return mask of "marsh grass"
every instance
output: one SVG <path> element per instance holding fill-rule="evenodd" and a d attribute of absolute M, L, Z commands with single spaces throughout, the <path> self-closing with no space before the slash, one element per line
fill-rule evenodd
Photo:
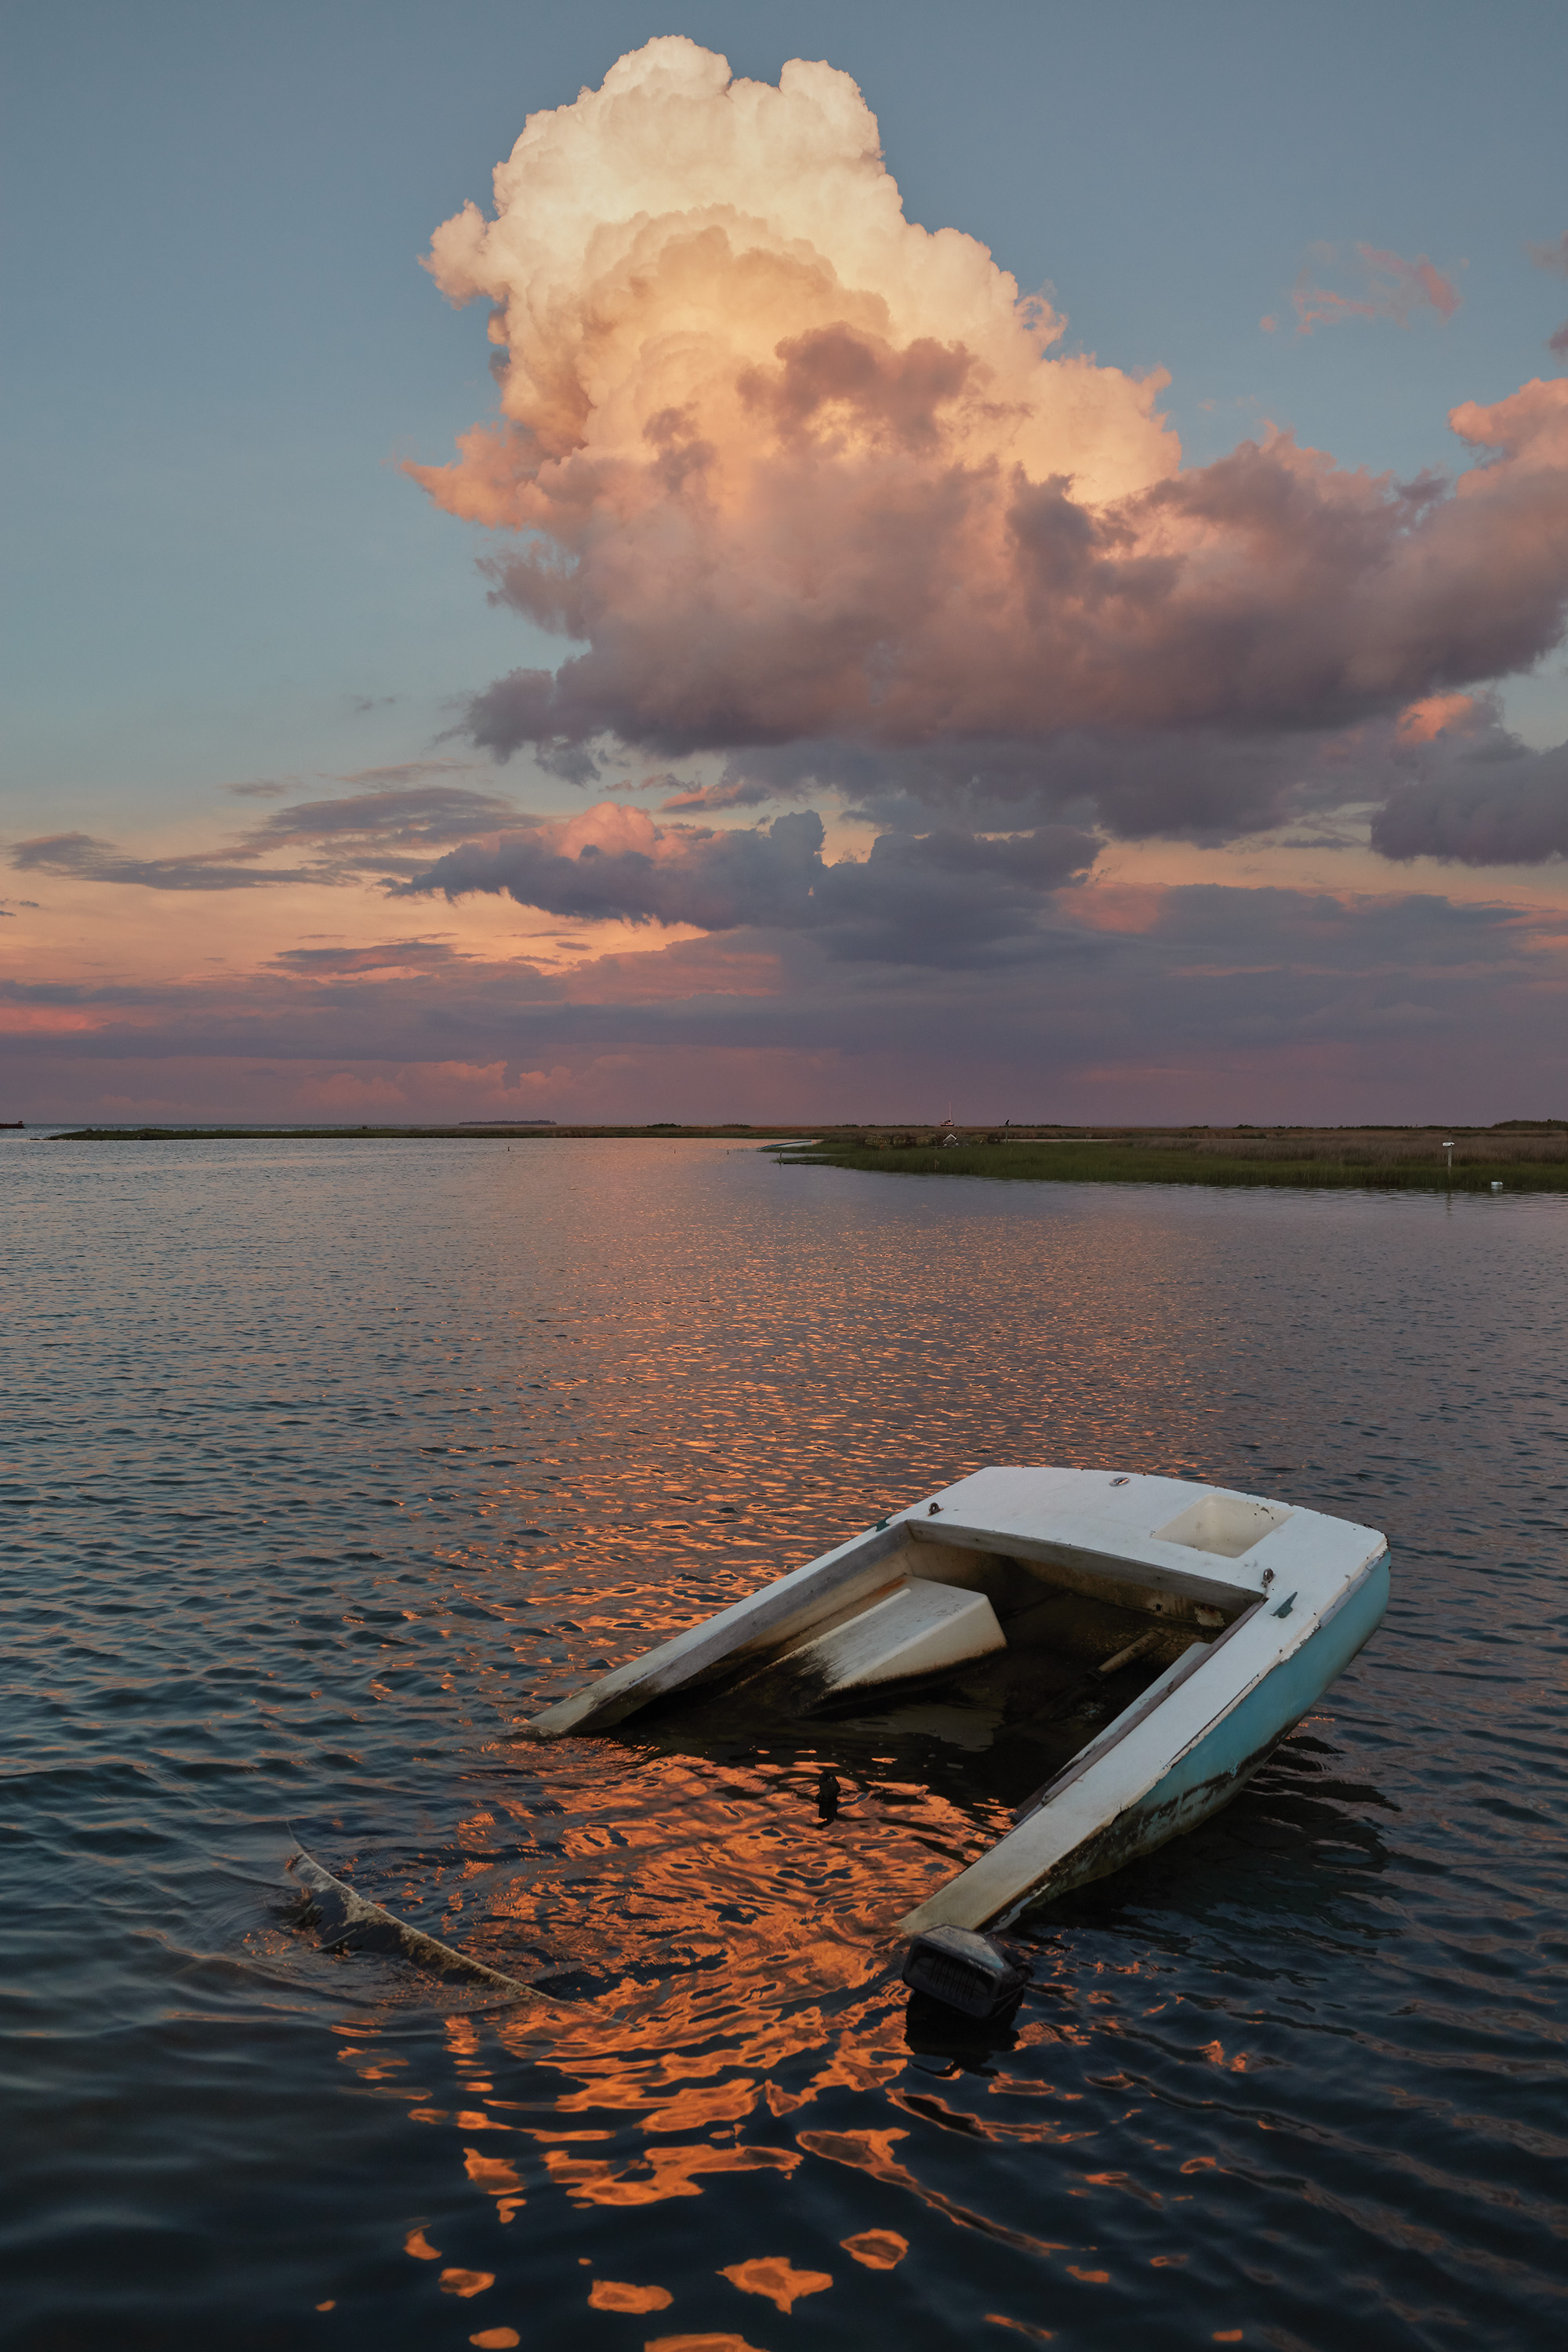
<path fill-rule="evenodd" d="M 1568 1126 L 1542 1126 L 1535 1129 L 1110 1130 L 1002 1137 L 996 1130 L 963 1130 L 956 1143 L 946 1143 L 942 1130 L 846 1131 L 787 1154 L 790 1164 L 826 1165 L 890 1173 L 976 1175 L 1005 1180 L 1348 1188 L 1486 1192 L 1496 1180 L 1510 1191 L 1568 1191 Z M 1447 1136 L 1455 1142 L 1451 1180 L 1441 1146 Z"/>

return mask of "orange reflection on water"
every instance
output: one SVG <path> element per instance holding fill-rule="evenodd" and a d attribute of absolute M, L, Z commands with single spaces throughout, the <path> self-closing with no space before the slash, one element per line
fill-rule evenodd
<path fill-rule="evenodd" d="M 553 2148 L 545 2149 L 546 2168 L 574 2203 L 584 2206 L 640 2206 L 670 2198 L 700 2195 L 697 2175 L 769 2170 L 793 2173 L 803 2160 L 797 2152 L 763 2147 L 721 2147 L 703 2142 L 683 2147 L 651 2148 L 619 2173 L 611 2162 L 569 2158 Z"/>
<path fill-rule="evenodd" d="M 722 2269 L 720 2273 L 744 2293 L 763 2296 L 773 2301 L 783 2314 L 789 2315 L 795 2300 L 830 2289 L 834 2283 L 830 2273 L 795 2270 L 785 2257 L 754 2258 Z"/>
<path fill-rule="evenodd" d="M 898 2233 L 883 2231 L 869 2231 L 840 2241 L 842 2248 L 862 2265 L 874 2270 L 889 2270 L 894 2268 L 909 2251 L 909 2242 Z"/>
<path fill-rule="evenodd" d="M 526 2201 L 522 2183 L 513 2167 L 503 2158 L 486 2157 L 470 2147 L 464 2150 L 464 2168 L 468 2179 L 496 2200 L 498 2219 L 504 2224 L 509 2222 Z"/>
<path fill-rule="evenodd" d="M 435 1886 L 472 1956 L 518 1975 L 549 1968 L 540 2000 L 446 2020 L 453 2106 L 415 2111 L 449 2124 L 466 2179 L 509 2222 L 531 2189 L 536 2209 L 548 2214 L 554 2193 L 578 2208 L 628 2213 L 756 2172 L 791 2177 L 815 2158 L 854 2169 L 965 2230 L 981 2230 L 1034 2255 L 1068 2251 L 996 2226 L 920 2179 L 932 2127 L 984 2140 L 1058 2143 L 1072 2137 L 1050 2121 L 1016 2123 L 1002 2099 L 937 2098 L 931 2069 L 913 2076 L 893 1927 L 917 1894 L 982 1852 L 1012 1817 L 931 1734 L 928 1773 L 889 1730 L 869 1725 L 793 1730 L 754 1748 L 716 1733 L 699 1752 L 664 1745 L 667 1735 L 493 1748 L 482 1800 L 464 1819 Z M 784 2313 L 833 2286 L 833 2275 L 766 2255 L 728 2263 L 720 2275 Z M 749 2142 L 753 2119 L 838 2120 L 847 2105 L 891 2096 L 915 2128 L 855 2131 L 805 2129 L 781 2147 Z M 846 1772 L 857 1792 L 835 1821 L 822 1822 L 816 1798 L 829 1739 L 862 1741 Z M 891 2272 L 910 2251 L 906 2235 L 869 2228 L 842 2241 L 845 2255 L 863 2272 Z M 664 2309 L 668 2292 L 601 2279 L 588 2295 L 597 2311 Z M 1091 2038 L 1064 2016 L 1026 2023 L 1017 2045 Z M 621 1590 L 645 1640 L 669 1594 Z M 1030 2116 L 1068 2090 L 1028 2079 Z M 526 2157 L 479 2154 L 510 2128 Z M 661 2344 L 740 2345 L 742 2337 L 661 2337 Z M 1019 2087 L 1012 2076 L 985 2084 L 988 2093 Z"/>
<path fill-rule="evenodd" d="M 755 2104 L 756 2084 L 752 2078 L 741 2077 L 731 2083 L 705 2089 L 687 2086 L 674 2100 L 652 2111 L 643 2119 L 642 2127 L 647 2133 L 697 2129 L 716 2124 L 742 2120 L 751 2113 Z"/>
<path fill-rule="evenodd" d="M 453 2267 L 440 2273 L 439 2285 L 442 2292 L 465 2299 L 469 2299 L 487 2290 L 495 2284 L 495 2273 Z"/>
<path fill-rule="evenodd" d="M 760 2352 L 760 2347 L 752 2346 L 738 2334 L 727 2333 L 686 2334 L 658 2337 L 645 2343 L 644 2352 Z"/>
<path fill-rule="evenodd" d="M 600 2279 L 595 2283 L 588 2298 L 591 2307 L 598 2310 L 638 2313 L 668 2308 L 674 2299 L 668 2291 L 657 2285 L 644 2286 Z"/>

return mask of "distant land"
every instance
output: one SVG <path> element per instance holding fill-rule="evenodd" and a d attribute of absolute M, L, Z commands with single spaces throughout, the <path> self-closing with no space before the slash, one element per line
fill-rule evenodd
<path fill-rule="evenodd" d="M 1008 1180 L 1433 1191 L 1568 1191 L 1568 1120 L 1509 1120 L 1489 1128 L 1232 1128 L 1054 1129 L 837 1129 L 789 1152 L 789 1163 L 912 1175 L 970 1175 Z"/>
<path fill-rule="evenodd" d="M 455 1126 L 86 1127 L 45 1139 L 55 1142 L 149 1143 L 311 1139 L 338 1142 L 457 1139 L 477 1142 L 612 1139 L 647 1141 L 754 1139 L 758 1149 L 782 1149 L 784 1166 L 826 1167 L 889 1175 L 985 1177 L 1008 1181 L 1126 1182 L 1401 1190 L 1568 1192 L 1568 1119 L 1514 1119 L 1489 1127 L 1382 1127 L 1084 1128 L 1043 1124 L 960 1127 L 947 1124 L 650 1123 L 638 1126 L 466 1120 Z"/>
<path fill-rule="evenodd" d="M 780 1139 L 817 1139 L 835 1131 L 817 1124 L 747 1125 L 740 1122 L 685 1125 L 671 1121 L 633 1125 L 589 1125 L 535 1120 L 487 1120 L 439 1125 L 335 1125 L 331 1126 L 215 1124 L 185 1127 L 133 1125 L 62 1129 L 43 1139 L 58 1142 L 163 1142 L 263 1139 L 384 1140 L 437 1139 L 547 1141 L 556 1139 L 606 1138 L 653 1139 L 752 1137 Z"/>

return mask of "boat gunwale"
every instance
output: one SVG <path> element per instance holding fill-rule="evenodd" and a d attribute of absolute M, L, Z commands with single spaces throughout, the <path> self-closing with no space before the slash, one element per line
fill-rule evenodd
<path fill-rule="evenodd" d="M 1248 1604 L 1264 1597 L 1256 1585 L 1216 1577 L 1126 1550 L 1100 1550 L 1079 1541 L 959 1523 L 943 1517 L 940 1529 L 916 1519 L 910 1528 L 916 1541 L 939 1541 L 967 1549 L 990 1552 L 1046 1567 L 1057 1567 L 1121 1583 L 1135 1583 L 1215 1608 Z"/>
<path fill-rule="evenodd" d="M 1115 1717 L 1102 1727 L 1058 1771 L 1014 1808 L 1014 1823 L 1016 1828 L 1110 1752 L 1127 1736 L 1187 1682 L 1264 1607 L 1267 1596 L 1259 1596 L 1212 1641 L 1195 1640 Z"/>
<path fill-rule="evenodd" d="M 1158 1488 L 1164 1497 L 1240 1494 L 1198 1482 L 1037 1465 L 992 1465 L 936 1492 L 685 1629 L 552 1705 L 518 1727 L 518 1736 L 541 1740 L 611 1729 L 655 1702 L 686 1689 L 694 1695 L 723 1667 L 747 1658 L 757 1663 L 868 1604 L 899 1580 L 873 1582 L 874 1571 L 907 1545 L 944 1547 L 1065 1571 L 1237 1612 L 1217 1639 L 1194 1642 L 1162 1695 L 1167 1699 L 1243 1627 L 1253 1625 L 1275 1589 L 1278 1570 L 1255 1556 L 1267 1540 L 1280 1569 L 1305 1539 L 1314 1549 L 1290 1564 L 1298 1581 L 1286 1604 L 1302 1600 L 1300 1621 L 1276 1643 L 1264 1673 L 1292 1651 L 1307 1630 L 1330 1617 L 1388 1548 L 1381 1532 L 1298 1506 L 1287 1506 L 1288 1518 L 1233 1561 L 1239 1575 L 1220 1576 L 1167 1556 L 1186 1549 L 1130 1522 L 1117 1549 L 1118 1518 Z M 1041 1482 L 1030 1512 L 1061 1530 L 1048 1535 L 952 1515 L 965 1490 L 999 1479 Z M 1064 1771 L 1073 1779 L 1085 1753 L 1098 1762 L 1147 1716 L 1135 1701 L 1121 1734 L 1110 1725 Z M 1081 1497 L 1086 1479 L 1096 1495 L 1126 1486 L 1118 1513 L 1100 1515 L 1071 1507 L 1068 1496 Z M 1313 1530 L 1333 1531 L 1339 1558 L 1324 1558 Z M 1194 1559 L 1217 1567 L 1226 1556 L 1194 1550 Z M 1294 1521 L 1296 1540 L 1280 1545 Z M 1364 1538 L 1364 1550 L 1344 1541 Z"/>
<path fill-rule="evenodd" d="M 614 1727 L 646 1706 L 678 1690 L 698 1687 L 710 1671 L 750 1654 L 760 1664 L 769 1655 L 765 1637 L 773 1631 L 782 1642 L 827 1630 L 827 1619 L 868 1603 L 899 1580 L 896 1577 L 868 1585 L 863 1594 L 849 1591 L 858 1571 L 868 1576 L 908 1540 L 902 1514 L 858 1535 L 684 1629 L 552 1705 L 517 1728 L 521 1736 L 542 1740 Z M 803 1627 L 795 1622 L 814 1596 L 814 1585 L 819 1585 L 824 1609 Z M 674 1681 L 664 1679 L 670 1667 L 686 1668 Z"/>
<path fill-rule="evenodd" d="M 1259 1615 L 1274 1597 L 1271 1591 L 1259 1595 L 1210 1642 L 1195 1641 L 1055 1774 L 1014 1810 L 1015 1827 L 1018 1827 L 1099 1763 L 1182 1686 L 1213 1662 L 1216 1654 Z M 1386 1543 L 1320 1610 L 1304 1612 L 1300 1627 L 1277 1643 L 1274 1660 L 1211 1716 L 1182 1748 L 1173 1751 L 1170 1760 L 1173 1766 L 1282 1660 L 1334 1621 L 1388 1557 Z"/>
<path fill-rule="evenodd" d="M 1310 1646 L 1390 1563 L 1389 1547 L 1380 1536 L 1376 1550 L 1324 1598 L 1321 1609 L 1308 1606 L 1263 1654 L 1246 1662 L 1241 1678 L 1200 1695 L 1213 1703 L 1172 1742 L 1142 1780 L 1116 1784 L 1115 1766 L 1126 1766 L 1126 1742 L 1170 1703 L 1180 1685 L 1197 1684 L 1203 1670 L 1233 1638 L 1253 1631 L 1282 1606 L 1271 1590 L 1212 1643 L 1193 1643 L 1168 1684 L 1162 1676 L 1047 1783 L 1006 1832 L 967 1865 L 939 1884 L 899 1924 L 906 1935 L 935 1922 L 926 1915 L 947 1901 L 973 1873 L 991 1872 L 1010 1845 L 1022 1856 L 1026 1840 L 1075 1786 L 1107 1766 L 1109 1784 L 1092 1822 L 1053 1858 L 1042 1861 L 1020 1888 L 976 1912 L 966 1906 L 952 1923 L 974 1927 L 1015 1917 L 1037 1900 L 1049 1899 L 1048 1881 L 1066 1871 L 1073 1856 L 1109 1836 L 1119 1821 L 1138 1814 L 1152 1795 L 1289 1660 Z M 1321 1696 L 1339 1666 L 1272 1736 L 1247 1768 L 1253 1769 Z M 1363 1646 L 1381 1618 L 1382 1610 L 1357 1646 Z"/>

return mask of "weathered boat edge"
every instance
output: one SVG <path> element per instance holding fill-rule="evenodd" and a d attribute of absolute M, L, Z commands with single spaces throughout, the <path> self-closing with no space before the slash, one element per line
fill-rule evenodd
<path fill-rule="evenodd" d="M 287 1867 L 300 1885 L 322 1930 L 324 1948 L 377 1949 L 398 1955 L 434 1976 L 468 1980 L 512 2000 L 528 2001 L 549 2012 L 562 2007 L 538 1989 L 429 1936 L 364 1896 L 328 1871 L 299 1844 Z"/>
<path fill-rule="evenodd" d="M 993 1891 L 1026 1857 L 1030 1829 L 1050 1812 L 1050 1796 L 1012 1832 L 899 1922 L 899 1933 L 911 1936 L 938 1924 L 981 1929 L 1006 1927 L 1033 1909 L 1108 1874 L 1197 1825 L 1227 1804 L 1364 1647 L 1385 1614 L 1391 1589 L 1391 1558 L 1385 1548 L 1352 1583 L 1300 1648 L 1277 1663 L 1211 1720 L 1163 1776 L 1066 1853 L 1051 1858 L 1027 1884 L 993 1898 Z M 1114 1760 L 1122 1740 L 1114 1723 L 1079 1780 Z"/>
<path fill-rule="evenodd" d="M 822 1621 L 873 1596 L 882 1582 L 891 1582 L 882 1567 L 909 1540 L 908 1514 L 900 1514 L 874 1529 L 860 1531 L 832 1549 L 629 1661 L 517 1727 L 517 1737 L 542 1741 L 611 1728 L 672 1687 L 696 1688 L 709 1667 L 733 1663 L 749 1653 L 765 1655 L 770 1635 L 787 1623 L 798 1634 L 809 1620 L 814 1601 L 820 1601 Z"/>

